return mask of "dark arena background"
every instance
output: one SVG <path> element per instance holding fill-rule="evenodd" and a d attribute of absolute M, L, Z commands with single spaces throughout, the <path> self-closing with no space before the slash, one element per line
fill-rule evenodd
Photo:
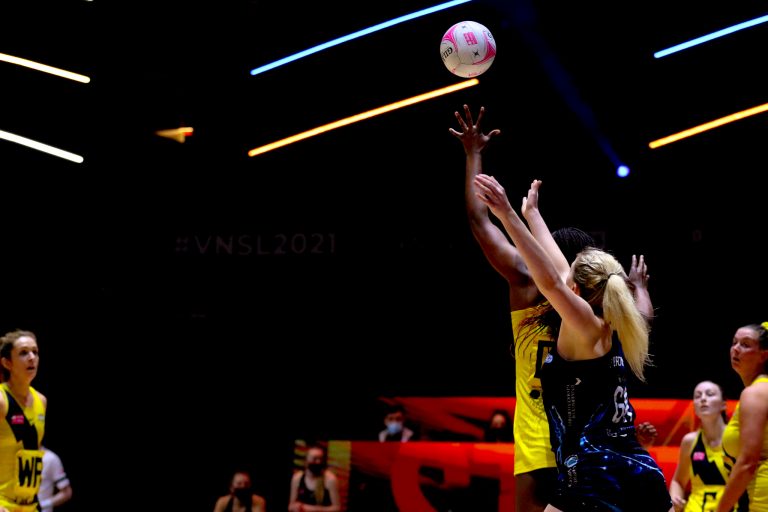
<path fill-rule="evenodd" d="M 532 179 L 543 179 L 540 206 L 551 229 L 573 224 L 592 233 L 628 267 L 632 254 L 645 254 L 656 315 L 651 336 L 654 365 L 633 394 L 639 399 L 688 400 L 696 383 L 705 378 L 720 382 L 734 403 L 742 387 L 727 358 L 733 332 L 743 324 L 766 321 L 766 114 L 753 115 L 652 150 L 649 142 L 768 102 L 764 54 L 768 25 L 758 25 L 656 60 L 654 52 L 768 13 L 763 3 L 631 2 L 604 4 L 474 0 L 410 20 L 252 76 L 249 70 L 333 39 L 440 3 L 419 0 L 387 3 L 235 1 L 230 2 L 27 1 L 0 6 L 0 52 L 90 76 L 86 85 L 0 60 L 0 129 L 75 153 L 85 160 L 78 164 L 2 139 L 0 145 L 3 274 L 2 327 L 32 329 L 38 334 L 42 365 L 33 385 L 49 397 L 45 443 L 60 454 L 72 482 L 75 498 L 61 510 L 212 510 L 236 466 L 248 468 L 270 511 L 286 510 L 297 440 L 352 441 L 376 441 L 387 399 L 514 398 L 514 372 L 506 284 L 489 266 L 471 235 L 464 211 L 464 152 L 448 131 L 462 105 L 487 108 L 484 127 L 502 129 L 485 154 L 485 171 L 498 177 L 517 208 Z M 479 21 L 493 33 L 499 54 L 478 85 L 364 120 L 250 158 L 248 150 L 365 111 L 461 82 L 441 64 L 438 45 L 445 29 L 461 20 Z M 194 128 L 182 142 L 156 133 L 182 127 Z M 615 174 L 619 163 L 631 169 L 624 179 Z"/>

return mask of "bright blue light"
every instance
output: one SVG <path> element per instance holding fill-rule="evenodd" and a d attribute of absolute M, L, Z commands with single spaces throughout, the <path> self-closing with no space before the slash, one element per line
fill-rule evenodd
<path fill-rule="evenodd" d="M 256 75 L 323 50 L 357 38 L 400 23 L 471 1 L 472 0 L 454 0 L 441 4 L 390 20 L 350 34 L 327 42 L 257 68 L 250 71 L 250 75 Z"/>
<path fill-rule="evenodd" d="M 668 55 L 691 47 L 737 31 L 757 25 L 768 21 L 768 15 L 767 15 L 729 27 L 695 39 L 674 46 L 658 52 L 654 53 L 654 58 L 661 58 Z"/>
<path fill-rule="evenodd" d="M 617 169 L 616 173 L 618 177 L 624 178 L 628 176 L 630 172 L 629 168 L 625 165 L 620 165 Z"/>

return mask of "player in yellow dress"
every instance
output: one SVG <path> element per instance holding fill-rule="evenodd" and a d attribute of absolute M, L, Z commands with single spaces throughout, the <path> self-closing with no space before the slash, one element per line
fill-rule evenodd
<path fill-rule="evenodd" d="M 462 142 L 465 153 L 465 202 L 470 228 L 484 255 L 493 268 L 507 281 L 511 316 L 516 377 L 515 381 L 514 442 L 515 512 L 542 512 L 549 500 L 549 492 L 555 488 L 557 477 L 557 466 L 551 446 L 549 427 L 543 404 L 539 371 L 554 344 L 550 333 L 526 321 L 545 300 L 535 284 L 520 254 L 501 229 L 490 219 L 486 205 L 476 197 L 476 189 L 473 183 L 475 176 L 482 173 L 482 155 L 491 139 L 501 133 L 498 129 L 482 133 L 481 122 L 485 111 L 482 107 L 475 121 L 468 106 L 464 104 L 464 116 L 455 112 L 460 131 L 450 128 L 450 133 Z M 572 226 L 554 230 L 552 236 L 568 261 L 573 261 L 579 251 L 588 246 L 595 246 L 597 242 L 587 233 Z M 638 258 L 633 256 L 629 277 L 634 287 L 635 298 L 639 309 L 650 319 L 653 315 L 653 309 L 647 287 L 647 273 L 643 255 Z M 549 229 L 542 222 L 539 229 Z"/>
<path fill-rule="evenodd" d="M 768 321 L 761 324 L 752 324 L 739 328 L 735 333 L 730 351 L 731 365 L 741 378 L 745 386 L 733 415 L 726 428 L 723 437 L 723 448 L 732 465 L 724 493 L 718 505 L 717 512 L 728 512 L 739 502 L 738 512 L 768 512 Z M 748 497 L 748 508 L 744 508 L 739 501 L 746 489 Z"/>
<path fill-rule="evenodd" d="M 681 441 L 678 462 L 670 487 L 671 498 L 677 512 L 713 512 L 724 490 L 728 475 L 721 443 L 726 424 L 726 404 L 721 387 L 712 381 L 703 381 L 698 383 L 694 389 L 693 398 L 694 411 L 701 424 L 700 428 L 685 435 Z"/>
<path fill-rule="evenodd" d="M 37 373 L 39 361 L 37 340 L 35 334 L 29 331 L 17 330 L 5 334 L 0 340 L 0 368 L 3 378 L 0 388 L 0 449 L 0 512 L 36 512 L 38 508 L 36 495 L 41 482 L 43 453 L 41 447 L 44 431 L 47 399 L 30 385 Z"/>

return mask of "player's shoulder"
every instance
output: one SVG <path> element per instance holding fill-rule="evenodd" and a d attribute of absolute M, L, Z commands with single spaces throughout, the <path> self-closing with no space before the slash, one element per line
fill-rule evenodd
<path fill-rule="evenodd" d="M 8 409 L 8 401 L 7 396 L 5 390 L 3 386 L 0 386 L 0 415 L 4 416 Z"/>
<path fill-rule="evenodd" d="M 214 512 L 225 510 L 225 508 L 229 499 L 231 499 L 231 495 L 227 494 L 227 495 L 222 496 L 217 499 L 214 508 Z"/>
<path fill-rule="evenodd" d="M 757 402 L 761 405 L 765 405 L 768 394 L 768 381 L 762 380 L 751 384 L 743 389 L 740 395 L 740 407 L 743 411 L 745 404 L 752 406 Z"/>
<path fill-rule="evenodd" d="M 45 448 L 44 451 L 44 458 L 60 462 L 61 460 L 58 454 L 54 452 L 47 448 Z"/>
<path fill-rule="evenodd" d="M 681 448 L 685 447 L 689 447 L 693 445 L 696 441 L 699 435 L 699 430 L 695 430 L 697 431 L 692 431 L 685 434 L 681 440 L 680 444 Z"/>
<path fill-rule="evenodd" d="M 33 393 L 37 395 L 45 407 L 47 407 L 47 399 L 46 395 L 45 395 L 37 389 L 33 387 L 30 389 L 34 392 Z"/>

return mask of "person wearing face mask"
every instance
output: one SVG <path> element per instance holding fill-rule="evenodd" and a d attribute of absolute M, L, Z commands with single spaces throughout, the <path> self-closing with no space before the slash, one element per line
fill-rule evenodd
<path fill-rule="evenodd" d="M 415 432 L 404 425 L 405 419 L 405 412 L 403 407 L 399 405 L 392 405 L 387 411 L 384 418 L 385 429 L 379 432 L 379 441 L 384 442 L 394 441 L 395 442 L 407 442 L 410 440 L 415 440 Z"/>
<path fill-rule="evenodd" d="M 214 507 L 214 512 L 266 512 L 266 508 L 265 499 L 253 492 L 250 474 L 246 471 L 238 470 L 233 475 L 230 485 L 230 493 L 218 498 Z"/>
<path fill-rule="evenodd" d="M 338 480 L 336 476 L 327 466 L 327 453 L 324 446 L 317 444 L 308 446 L 305 462 L 305 470 L 295 472 L 291 481 L 290 497 L 288 509 L 289 512 L 341 512 L 341 503 Z"/>

